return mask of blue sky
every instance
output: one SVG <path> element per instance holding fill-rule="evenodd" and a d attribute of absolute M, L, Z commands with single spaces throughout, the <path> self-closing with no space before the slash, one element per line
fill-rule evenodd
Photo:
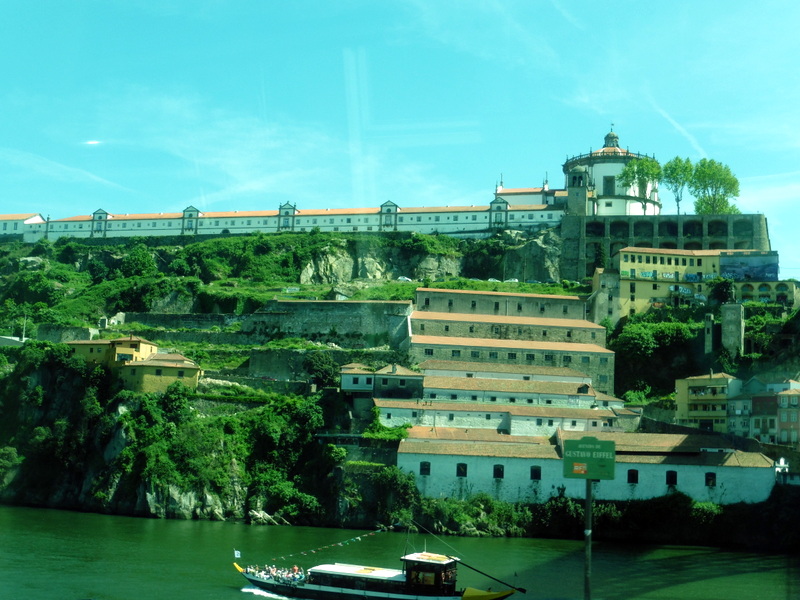
<path fill-rule="evenodd" d="M 563 187 L 562 165 L 566 157 L 599 148 L 612 122 L 623 146 L 666 162 L 676 155 L 713 158 L 730 166 L 741 182 L 740 210 L 767 214 L 774 249 L 780 251 L 781 277 L 800 277 L 800 253 L 792 243 L 800 212 L 800 83 L 796 62 L 800 54 L 800 2 L 728 1 L 406 0 L 227 1 L 217 0 L 3 0 L 0 4 L 0 213 L 37 212 L 57 218 L 104 209 L 113 213 L 178 211 L 191 204 L 206 210 L 271 209 L 288 200 L 303 208 L 376 206 L 388 199 L 407 206 L 488 204 L 502 172 L 505 187 L 539 187 L 547 175 L 552 187 Z M 665 213 L 676 212 L 670 193 L 661 189 Z"/>

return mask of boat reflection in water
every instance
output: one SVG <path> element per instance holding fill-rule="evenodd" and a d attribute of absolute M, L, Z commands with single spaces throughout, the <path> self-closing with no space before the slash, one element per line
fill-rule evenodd
<path fill-rule="evenodd" d="M 458 590 L 456 585 L 458 558 L 429 552 L 416 552 L 402 557 L 403 570 L 337 563 L 317 565 L 304 572 L 296 567 L 280 571 L 272 567 L 240 567 L 237 563 L 233 564 L 251 584 L 266 591 L 284 596 L 314 600 L 347 600 L 351 599 L 388 600 L 498 600 L 509 596 L 520 588 L 497 592 L 485 591 L 472 588 Z"/>

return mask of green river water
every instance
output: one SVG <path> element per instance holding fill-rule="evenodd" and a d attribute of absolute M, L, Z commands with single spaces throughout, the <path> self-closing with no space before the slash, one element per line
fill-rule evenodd
<path fill-rule="evenodd" d="M 296 527 L 258 527 L 232 523 L 166 521 L 0 506 L 0 597 L 4 600 L 162 600 L 254 600 L 265 595 L 247 586 L 247 582 L 233 569 L 234 549 L 241 553 L 240 564 L 271 563 L 309 567 L 322 562 L 344 562 L 399 568 L 399 555 L 423 549 L 457 555 L 465 563 L 528 591 L 517 599 L 584 599 L 584 545 L 576 540 L 441 538 L 426 535 L 390 532 L 370 534 L 366 531 Z M 729 552 L 699 547 L 619 546 L 595 542 L 593 548 L 591 600 L 800 600 L 800 557 Z M 498 589 L 502 586 L 462 566 L 459 572 L 459 585 Z"/>

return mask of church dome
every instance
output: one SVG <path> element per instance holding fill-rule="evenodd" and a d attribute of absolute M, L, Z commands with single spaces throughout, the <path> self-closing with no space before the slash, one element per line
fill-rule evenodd
<path fill-rule="evenodd" d="M 619 138 L 617 134 L 612 130 L 605 136 L 604 141 L 604 148 L 619 148 Z"/>

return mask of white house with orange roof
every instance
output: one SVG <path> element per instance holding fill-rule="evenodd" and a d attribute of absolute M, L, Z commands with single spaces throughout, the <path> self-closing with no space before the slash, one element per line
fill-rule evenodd
<path fill-rule="evenodd" d="M 465 499 L 481 492 L 507 502 L 540 503 L 561 495 L 578 499 L 585 498 L 585 480 L 564 478 L 562 450 L 565 440 L 579 440 L 586 432 L 559 430 L 555 438 L 506 435 L 486 429 L 465 429 L 443 425 L 411 427 L 408 439 L 400 441 L 396 465 L 403 471 L 414 474 L 418 489 L 425 497 Z M 695 500 L 721 504 L 752 503 L 766 501 L 775 485 L 774 461 L 760 453 L 734 450 L 719 436 L 621 433 L 602 431 L 591 435 L 599 440 L 615 442 L 615 478 L 593 483 L 593 497 L 599 500 L 643 500 L 680 492 Z"/>
<path fill-rule="evenodd" d="M 10 214 L 0 215 L 0 236 L 18 236 L 23 237 L 27 228 L 45 222 L 44 218 L 38 213 L 24 213 L 20 214 Z"/>

